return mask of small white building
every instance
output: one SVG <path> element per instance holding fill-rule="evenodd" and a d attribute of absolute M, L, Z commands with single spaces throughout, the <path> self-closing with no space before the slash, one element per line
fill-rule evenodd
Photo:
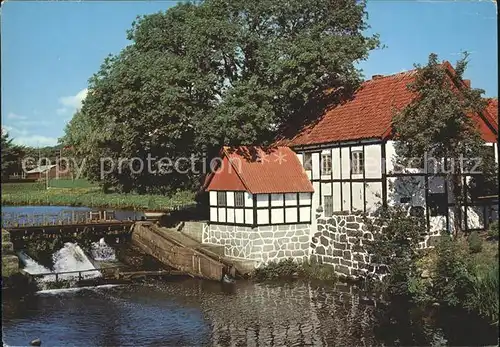
<path fill-rule="evenodd" d="M 312 218 L 312 201 L 313 187 L 295 153 L 289 147 L 278 147 L 266 149 L 259 147 L 245 147 L 231 148 L 225 147 L 222 151 L 218 168 L 206 180 L 205 189 L 209 194 L 210 217 L 204 235 L 204 243 L 226 245 L 226 255 L 236 257 L 251 259 L 262 262 L 278 258 L 301 256 L 306 257 Z"/>

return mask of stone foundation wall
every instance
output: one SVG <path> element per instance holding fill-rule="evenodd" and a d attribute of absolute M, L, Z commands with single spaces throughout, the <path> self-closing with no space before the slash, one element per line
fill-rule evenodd
<path fill-rule="evenodd" d="M 272 261 L 278 261 L 289 258 L 300 260 L 308 259 L 310 247 L 310 224 L 299 224 L 268 226 L 262 226 L 254 228 L 248 227 L 214 224 L 204 224 L 202 243 L 206 244 L 223 245 L 224 247 L 225 256 L 253 260 L 257 262 L 257 266 L 261 264 L 265 264 Z"/>
<path fill-rule="evenodd" d="M 373 225 L 373 231 L 370 231 L 365 221 L 365 218 L 375 223 L 375 217 L 371 216 L 338 214 L 331 217 L 324 217 L 321 206 L 316 213 L 317 225 L 317 231 L 312 235 L 311 246 L 311 260 L 324 264 L 331 264 L 338 275 L 353 278 L 364 277 L 368 275 L 383 277 L 387 270 L 385 265 L 372 263 L 372 258 L 365 248 L 366 243 L 374 240 L 374 234 L 383 232 L 383 226 L 379 226 Z M 419 243 L 419 248 L 433 247 L 440 236 L 440 231 L 435 231 L 425 236 L 423 240 Z"/>
<path fill-rule="evenodd" d="M 335 272 L 342 276 L 354 278 L 367 275 L 369 272 L 375 273 L 376 269 L 371 263 L 371 257 L 364 247 L 364 242 L 373 240 L 373 234 L 368 229 L 362 216 L 346 215 L 335 215 L 331 217 L 325 217 L 320 214 L 317 217 L 317 230 L 314 234 L 311 241 L 311 260 L 320 263 L 334 265 Z M 377 227 L 379 233 L 381 227 Z"/>
<path fill-rule="evenodd" d="M 338 214 L 330 217 L 325 217 L 320 206 L 316 214 L 317 230 L 311 230 L 311 225 L 307 224 L 282 225 L 278 226 L 263 226 L 255 228 L 215 224 L 203 224 L 203 232 L 202 243 L 223 246 L 225 256 L 250 260 L 254 260 L 257 266 L 271 262 L 291 258 L 298 260 L 309 260 L 333 266 L 337 275 L 356 279 L 357 278 L 369 276 L 383 277 L 387 270 L 385 265 L 372 263 L 372 258 L 365 248 L 366 244 L 374 240 L 374 234 L 383 232 L 383 226 L 374 226 L 372 230 L 367 226 L 365 218 L 375 222 L 375 217 L 371 216 Z M 440 235 L 439 231 L 433 231 L 424 237 L 419 244 L 420 248 L 434 247 Z"/>
<path fill-rule="evenodd" d="M 15 255 L 13 245 L 10 239 L 10 233 L 2 229 L 2 277 L 9 277 L 19 272 L 19 258 Z"/>

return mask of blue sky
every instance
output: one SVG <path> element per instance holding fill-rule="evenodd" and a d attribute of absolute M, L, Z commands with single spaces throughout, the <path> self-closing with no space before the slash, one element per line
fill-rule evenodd
<path fill-rule="evenodd" d="M 64 127 L 85 96 L 88 79 L 99 67 L 105 57 L 110 53 L 117 53 L 129 43 L 126 39 L 126 31 L 136 16 L 165 10 L 177 2 L 153 1 L 129 1 L 39 2 L 9 1 L 2 4 L 1 13 L 1 40 L 2 125 L 18 143 L 34 146 L 52 145 L 57 143 L 57 138 L 63 135 Z M 368 31 L 379 33 L 382 42 L 387 48 L 371 52 L 369 59 L 359 64 L 368 79 L 375 74 L 389 74 L 411 69 L 414 63 L 425 63 L 430 52 L 436 52 L 442 60 L 456 61 L 464 49 L 471 52 L 469 68 L 465 77 L 471 79 L 473 86 L 485 89 L 485 96 L 498 97 L 497 78 L 498 74 L 497 31 L 496 5 L 490 1 L 423 1 L 369 0 L 367 8 L 371 27 Z"/>

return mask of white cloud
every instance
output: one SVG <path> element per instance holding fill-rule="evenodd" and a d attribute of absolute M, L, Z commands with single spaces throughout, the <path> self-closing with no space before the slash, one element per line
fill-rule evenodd
<path fill-rule="evenodd" d="M 54 146 L 59 142 L 57 138 L 34 134 L 29 129 L 30 126 L 41 126 L 50 124 L 49 122 L 41 120 L 42 121 L 36 121 L 22 120 L 16 122 L 15 126 L 11 125 L 2 125 L 2 131 L 7 131 L 14 144 L 29 146 L 33 147 Z"/>
<path fill-rule="evenodd" d="M 11 112 L 7 114 L 7 119 L 16 120 L 24 120 L 28 118 L 25 116 L 19 115 Z"/>
<path fill-rule="evenodd" d="M 53 146 L 57 144 L 58 143 L 58 139 L 57 138 L 49 137 L 38 135 L 31 135 L 33 136 L 28 136 L 14 137 L 13 142 L 19 145 L 23 145 L 27 146 L 36 147 Z"/>
<path fill-rule="evenodd" d="M 63 108 L 59 108 L 56 110 L 56 114 L 59 115 L 63 115 L 67 113 L 68 112 L 68 108 L 62 107 Z"/>
<path fill-rule="evenodd" d="M 77 110 L 81 108 L 83 100 L 86 98 L 88 92 L 87 88 L 80 90 L 76 95 L 68 96 L 66 96 L 59 98 L 59 103 L 65 107 L 58 109 L 61 113 L 63 108 L 73 110 Z"/>
<path fill-rule="evenodd" d="M 11 138 L 21 136 L 27 136 L 29 133 L 27 129 L 21 129 L 13 126 L 5 125 L 3 127 L 9 134 L 9 135 Z"/>

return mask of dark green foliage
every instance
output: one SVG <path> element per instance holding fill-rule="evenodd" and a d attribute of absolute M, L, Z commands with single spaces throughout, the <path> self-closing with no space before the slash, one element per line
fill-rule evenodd
<path fill-rule="evenodd" d="M 429 57 L 428 63 L 424 66 L 416 65 L 417 71 L 414 83 L 408 86 L 409 90 L 420 96 L 402 110 L 395 114 L 393 121 L 395 138 L 399 140 L 396 149 L 400 161 L 412 158 L 432 158 L 435 163 L 445 157 L 446 163 L 441 162 L 438 171 L 446 173 L 455 197 L 455 215 L 460 216 L 463 199 L 463 184 L 460 174 L 465 171 L 469 172 L 477 163 L 476 158 L 481 158 L 484 151 L 484 143 L 477 129 L 476 124 L 470 115 L 483 111 L 487 102 L 482 98 L 483 90 L 467 88 L 463 80 L 463 75 L 467 67 L 468 54 L 464 53 L 464 57 L 458 61 L 455 67 L 455 73 L 451 72 L 446 65 L 439 62 L 437 55 L 433 53 Z M 483 161 L 481 165 L 474 169 L 485 173 L 493 171 L 485 167 L 492 161 Z M 455 218 L 454 232 L 458 233 L 461 229 L 459 218 Z"/>
<path fill-rule="evenodd" d="M 499 220 L 495 221 L 489 226 L 488 233 L 489 238 L 496 240 L 498 240 L 499 236 L 499 223 L 498 221 Z"/>
<path fill-rule="evenodd" d="M 449 306 L 455 306 L 463 308 L 476 313 L 494 324 L 498 323 L 499 301 L 499 295 L 500 291 L 499 284 L 498 251 L 496 251 L 496 256 L 492 257 L 485 254 L 470 254 L 468 250 L 469 246 L 462 240 L 454 240 L 449 237 L 443 237 L 437 248 L 438 256 L 435 274 L 433 281 L 432 295 L 438 300 Z M 484 246 L 481 253 L 485 253 Z"/>
<path fill-rule="evenodd" d="M 397 207 L 381 210 L 381 214 L 377 222 L 366 221 L 371 230 L 375 224 L 381 224 L 385 226 L 382 233 L 377 233 L 373 230 L 374 237 L 374 241 L 367 245 L 367 249 L 372 255 L 373 262 L 377 264 L 382 264 L 387 266 L 389 270 L 389 274 L 384 278 L 384 285 L 390 298 L 403 298 L 410 301 L 419 302 L 425 300 L 426 292 L 426 285 L 421 278 L 421 270 L 417 267 L 418 262 L 422 257 L 422 253 L 417 250 L 422 231 L 425 230 L 425 220 L 421 217 L 410 217 L 405 209 Z"/>
<path fill-rule="evenodd" d="M 258 281 L 279 280 L 302 279 L 331 281 L 335 281 L 337 277 L 334 272 L 333 266 L 320 264 L 311 262 L 297 262 L 290 258 L 276 262 L 271 262 L 264 266 L 255 269 L 251 277 Z"/>
<path fill-rule="evenodd" d="M 453 239 L 449 236 L 443 236 L 437 247 L 437 255 L 438 255 L 433 283 L 433 293 L 436 298 L 450 306 L 456 306 L 465 301 L 467 294 L 472 290 L 471 275 L 472 270 L 466 246 L 462 240 L 458 241 Z"/>
<path fill-rule="evenodd" d="M 198 185 L 199 173 L 179 173 L 174 170 L 168 173 L 133 173 L 124 165 L 120 174 L 117 169 L 101 178 L 99 158 L 146 158 L 149 152 L 153 158 L 169 157 L 174 160 L 180 157 L 201 156 L 204 148 L 210 158 L 222 145 L 265 144 L 272 141 L 281 127 L 313 108 L 309 105 L 325 97 L 325 90 L 331 88 L 337 90 L 329 96 L 335 100 L 353 90 L 359 84 L 361 73 L 355 67 L 356 62 L 366 59 L 369 51 L 379 46 L 378 37 L 363 35 L 366 26 L 365 1 L 295 0 L 234 1 L 209 0 L 201 2 L 178 4 L 167 11 L 138 18 L 127 35 L 133 43 L 116 56 L 109 56 L 89 82 L 89 93 L 82 108 L 69 124 L 62 142 L 74 146 L 75 155 L 86 162 L 86 174 L 90 178 L 101 183 L 104 188 L 115 187 L 122 191 L 153 192 L 163 193 L 177 187 L 190 188 Z"/>
<path fill-rule="evenodd" d="M 9 134 L 2 129 L 1 140 L 1 177 L 2 181 L 9 178 L 9 176 L 15 174 L 15 173 L 19 174 L 22 168 L 21 161 L 24 154 L 24 148 L 16 145 L 12 143 L 13 139 L 9 138 Z"/>
<path fill-rule="evenodd" d="M 498 258 L 497 261 L 489 264 L 483 271 L 481 268 L 475 270 L 475 275 L 472 279 L 472 291 L 468 294 L 466 307 L 470 310 L 489 320 L 493 324 L 498 324 L 499 320 L 499 312 L 500 308 L 499 303 L 499 295 L 500 291 L 499 280 L 499 271 Z"/>
<path fill-rule="evenodd" d="M 483 241 L 477 231 L 472 231 L 474 232 L 471 232 L 467 239 L 468 245 L 469 245 L 469 249 L 471 253 L 477 253 L 481 252 L 483 244 Z"/>

